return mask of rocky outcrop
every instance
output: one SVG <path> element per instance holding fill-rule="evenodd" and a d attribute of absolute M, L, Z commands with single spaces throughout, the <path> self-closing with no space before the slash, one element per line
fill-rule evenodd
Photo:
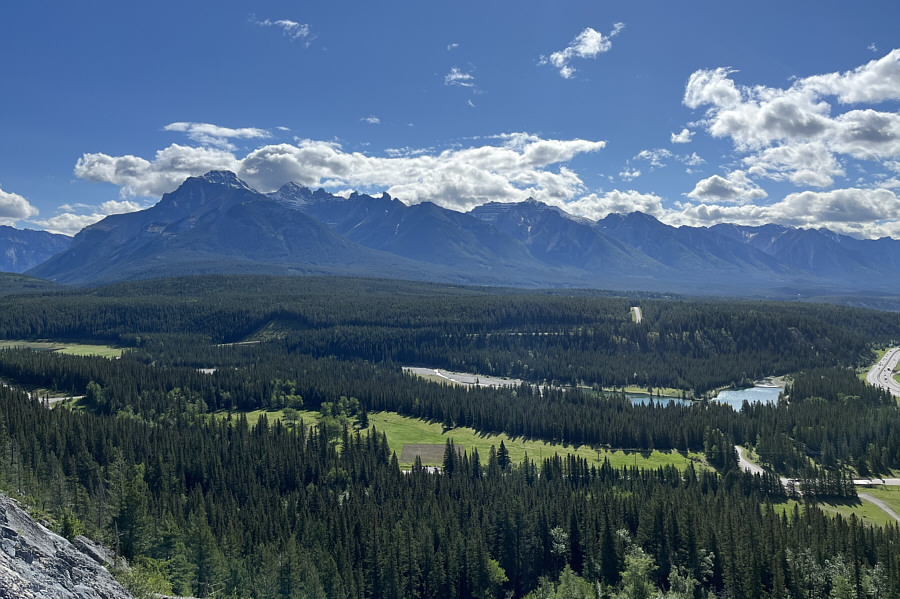
<path fill-rule="evenodd" d="M 119 584 L 105 568 L 73 546 L 70 542 L 36 522 L 12 500 L 0 493 L 0 599 L 132 599 L 131 595 Z"/>

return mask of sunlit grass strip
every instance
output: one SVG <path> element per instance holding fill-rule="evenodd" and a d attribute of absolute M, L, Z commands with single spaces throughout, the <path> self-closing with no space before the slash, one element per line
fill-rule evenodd
<path fill-rule="evenodd" d="M 452 439 L 454 443 L 464 445 L 468 450 L 477 449 L 482 462 L 486 462 L 492 445 L 498 448 L 502 440 L 509 453 L 513 463 L 521 463 L 527 451 L 529 458 L 539 464 L 544 459 L 557 454 L 561 456 L 574 455 L 584 458 L 591 464 L 600 465 L 607 457 L 613 467 L 636 466 L 643 468 L 654 468 L 671 465 L 683 471 L 693 461 L 696 467 L 707 467 L 702 454 L 692 453 L 687 456 L 676 452 L 647 451 L 643 452 L 601 449 L 597 451 L 588 446 L 575 447 L 519 437 L 511 437 L 505 434 L 484 434 L 470 428 L 460 427 L 444 431 L 440 423 L 402 416 L 393 412 L 368 413 L 369 424 L 387 435 L 389 447 L 400 457 L 405 444 L 445 444 L 447 439 Z M 277 418 L 283 420 L 282 411 L 255 410 L 245 413 L 250 427 L 257 423 L 261 415 L 265 413 L 270 424 Z M 319 412 L 302 410 L 297 412 L 307 425 L 318 421 Z M 216 413 L 217 418 L 227 417 L 227 413 Z M 401 467 L 410 467 L 409 463 L 401 463 Z M 441 465 L 439 461 L 425 465 Z"/>
<path fill-rule="evenodd" d="M 123 351 L 123 348 L 116 348 L 106 345 L 74 343 L 59 341 L 34 341 L 12 340 L 2 340 L 0 343 L 0 349 L 13 348 L 20 348 L 31 349 L 39 351 L 52 351 L 66 354 L 82 356 L 120 357 Z"/>

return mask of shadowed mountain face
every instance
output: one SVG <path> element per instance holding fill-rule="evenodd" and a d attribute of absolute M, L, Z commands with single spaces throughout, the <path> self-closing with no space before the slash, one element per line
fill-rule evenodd
<path fill-rule="evenodd" d="M 392 271 L 413 279 L 419 270 L 418 264 L 390 254 L 375 252 L 341 237 L 319 222 L 297 210 L 276 202 L 248 187 L 231 173 L 213 172 L 203 177 L 191 177 L 174 192 L 164 195 L 159 203 L 144 211 L 110 216 L 75 235 L 71 248 L 32 270 L 30 274 L 69 284 L 85 284 L 185 274 L 254 272 L 274 274 L 335 273 L 383 275 Z"/>
<path fill-rule="evenodd" d="M 214 171 L 202 177 L 192 177 L 149 210 L 108 217 L 77 234 L 69 248 L 31 270 L 29 274 L 68 284 L 91 284 L 121 280 L 201 273 L 342 274 L 477 284 L 541 287 L 568 286 L 777 297 L 870 291 L 900 294 L 900 242 L 888 239 L 862 241 L 824 231 L 801 230 L 772 225 L 760 226 L 671 227 L 644 213 L 613 214 L 596 223 L 532 200 L 512 204 L 488 203 L 464 214 L 427 203 L 409 206 L 385 194 L 379 197 L 355 194 L 347 198 L 290 184 L 267 196 L 256 192 L 231 173 Z"/>
<path fill-rule="evenodd" d="M 533 256 L 526 245 L 472 215 L 445 209 L 431 203 L 408 206 L 386 194 L 378 198 L 354 194 L 347 199 L 334 196 L 326 197 L 321 191 L 315 192 L 289 184 L 271 196 L 331 227 L 333 231 L 358 244 L 427 263 L 441 265 L 463 271 L 489 273 L 506 278 L 514 284 L 564 284 L 567 275 L 554 265 L 545 263 Z M 568 277 L 581 273 L 571 272 Z M 565 271 L 570 266 L 562 265 Z"/>
<path fill-rule="evenodd" d="M 0 226 L 0 271 L 16 273 L 21 273 L 43 262 L 52 256 L 68 248 L 72 241 L 72 237 L 50 233 L 45 231 L 21 230 L 6 226 Z"/>

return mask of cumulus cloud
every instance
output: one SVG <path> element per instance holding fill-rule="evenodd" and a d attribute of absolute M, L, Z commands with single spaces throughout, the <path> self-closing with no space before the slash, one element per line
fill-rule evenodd
<path fill-rule="evenodd" d="M 75 166 L 74 172 L 76 176 L 93 182 L 111 183 L 120 187 L 120 195 L 124 198 L 136 196 L 159 196 L 174 189 L 189 176 L 202 174 L 210 170 L 237 170 L 239 163 L 231 152 L 220 148 L 194 147 L 174 144 L 156 153 L 153 161 L 131 155 L 114 157 L 101 153 L 88 153 L 79 158 Z"/>
<path fill-rule="evenodd" d="M 254 128 L 230 128 L 206 123 L 184 122 L 174 122 L 162 127 L 164 131 L 182 132 L 187 134 L 188 138 L 201 144 L 232 149 L 235 147 L 228 140 L 232 138 L 250 139 L 271 137 L 270 133 L 264 129 Z"/>
<path fill-rule="evenodd" d="M 585 28 L 567 47 L 562 50 L 551 53 L 548 57 L 542 55 L 539 60 L 540 65 L 549 64 L 558 70 L 560 75 L 566 79 L 573 78 L 576 69 L 569 64 L 575 58 L 596 58 L 599 54 L 607 52 L 612 48 L 611 38 L 615 37 L 624 27 L 624 23 L 616 23 L 613 30 L 606 36 L 590 27 Z"/>
<path fill-rule="evenodd" d="M 778 202 L 763 206 L 751 204 L 725 206 L 713 204 L 678 204 L 679 210 L 669 213 L 667 220 L 673 224 L 708 225 L 725 222 L 749 225 L 760 225 L 768 223 L 777 223 L 789 226 L 818 228 L 823 227 L 839 233 L 868 238 L 884 236 L 900 237 L 900 198 L 891 190 L 881 189 L 847 188 L 821 192 L 807 191 L 790 194 Z"/>
<path fill-rule="evenodd" d="M 822 142 L 808 142 L 775 146 L 747 157 L 743 161 L 751 175 L 764 177 L 774 180 L 786 180 L 798 185 L 809 185 L 817 187 L 828 187 L 832 185 L 835 177 L 844 175 L 844 171 L 834 156 Z"/>
<path fill-rule="evenodd" d="M 451 43 L 446 46 L 447 51 L 451 51 L 459 47 L 459 43 Z"/>
<path fill-rule="evenodd" d="M 10 192 L 6 192 L 0 189 L 0 224 L 5 224 L 10 225 L 16 221 L 22 219 L 28 219 L 38 214 L 38 209 L 32 205 L 22 196 L 18 194 Z"/>
<path fill-rule="evenodd" d="M 690 142 L 694 134 L 695 133 L 686 128 L 685 128 L 679 133 L 671 133 L 671 143 L 677 143 L 682 144 Z"/>
<path fill-rule="evenodd" d="M 361 119 L 362 122 L 375 125 L 380 124 L 381 122 L 380 118 L 374 115 L 370 115 Z"/>
<path fill-rule="evenodd" d="M 431 201 L 449 208 L 465 210 L 489 201 L 518 201 L 529 196 L 549 203 L 569 200 L 585 190 L 579 175 L 563 164 L 576 156 L 598 151 L 605 147 L 605 141 L 543 139 L 530 134 L 514 133 L 494 137 L 497 145 L 485 145 L 427 153 L 406 150 L 390 152 L 386 157 L 371 156 L 357 152 L 347 152 L 334 142 L 301 140 L 294 144 L 274 144 L 261 147 L 240 158 L 229 152 L 213 148 L 196 148 L 174 145 L 158 152 L 152 161 L 129 155 L 116 157 L 98 153 L 85 155 L 76 163 L 75 174 L 82 179 L 119 185 L 123 200 L 135 196 L 158 196 L 173 189 L 189 176 L 202 174 L 213 169 L 231 170 L 253 187 L 264 192 L 272 191 L 289 181 L 312 187 L 370 189 L 382 189 L 408 203 Z"/>
<path fill-rule="evenodd" d="M 98 206 L 85 204 L 65 205 L 60 206 L 57 214 L 49 218 L 41 220 L 29 220 L 33 223 L 51 232 L 73 236 L 85 227 L 95 223 L 110 215 L 133 212 L 146 208 L 148 206 L 129 200 L 118 201 L 111 200 L 102 203 Z"/>
<path fill-rule="evenodd" d="M 274 20 L 266 19 L 261 21 L 257 20 L 253 21 L 259 26 L 280 28 L 284 36 L 288 37 L 292 40 L 303 40 L 307 48 L 316 37 L 311 32 L 310 25 L 290 20 L 284 19 Z"/>
<path fill-rule="evenodd" d="M 469 87 L 474 87 L 475 83 L 475 79 L 473 75 L 463 71 L 459 68 L 454 66 L 448 74 L 444 78 L 444 85 L 448 86 Z"/>
<path fill-rule="evenodd" d="M 839 157 L 862 161 L 886 162 L 900 157 L 900 112 L 880 111 L 870 107 L 846 110 L 848 104 L 875 104 L 900 101 L 900 50 L 893 50 L 885 56 L 847 72 L 825 74 L 795 79 L 790 87 L 784 89 L 764 86 L 738 86 L 731 78 L 737 71 L 725 67 L 697 71 L 690 75 L 682 102 L 691 109 L 705 108 L 704 119 L 699 123 L 714 137 L 730 138 L 738 152 L 747 154 L 744 161 L 753 175 L 788 181 L 798 185 L 832 186 L 835 177 L 845 175 Z"/>
<path fill-rule="evenodd" d="M 835 95 L 840 103 L 878 103 L 890 100 L 900 100 L 900 49 L 894 49 L 882 58 L 874 60 L 853 70 L 842 73 L 832 73 L 808 77 L 797 82 L 800 87 L 812 90 L 821 95 Z"/>
<path fill-rule="evenodd" d="M 638 211 L 658 217 L 664 217 L 667 212 L 662 205 L 662 198 L 652 193 L 642 193 L 632 190 L 613 190 L 602 194 L 592 193 L 584 196 L 576 200 L 567 202 L 561 206 L 572 214 L 595 220 L 599 220 L 613 213 L 625 214 Z"/>
<path fill-rule="evenodd" d="M 733 171 L 724 176 L 714 175 L 698 182 L 693 190 L 685 195 L 690 198 L 701 202 L 708 201 L 743 204 L 766 198 L 768 193 L 751 181 L 744 171 Z"/>

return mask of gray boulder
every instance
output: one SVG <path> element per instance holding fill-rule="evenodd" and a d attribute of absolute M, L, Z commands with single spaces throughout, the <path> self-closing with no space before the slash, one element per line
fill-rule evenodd
<path fill-rule="evenodd" d="M 0 599 L 133 599 L 131 595 L 120 585 L 104 567 L 77 549 L 67 540 L 36 522 L 12 500 L 7 496 L 0 494 Z"/>

